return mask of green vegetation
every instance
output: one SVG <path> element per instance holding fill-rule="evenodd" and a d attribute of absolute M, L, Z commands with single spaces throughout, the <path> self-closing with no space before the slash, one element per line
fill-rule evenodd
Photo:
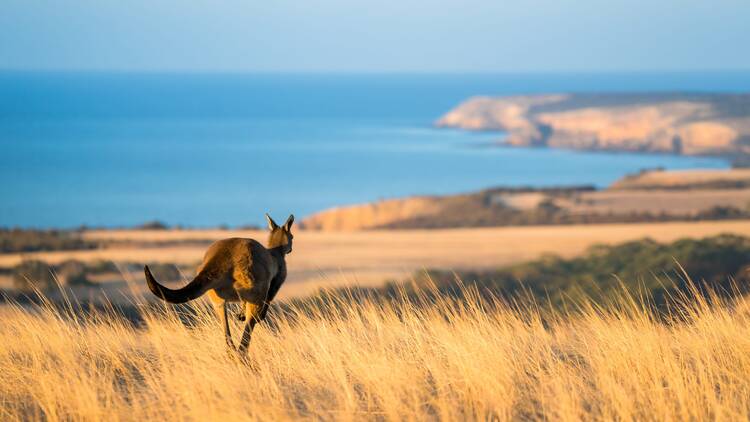
<path fill-rule="evenodd" d="M 157 220 L 152 220 L 154 221 L 149 221 L 135 227 L 135 229 L 150 230 L 165 230 L 169 229 L 169 226 L 165 223 L 161 221 Z"/>
<path fill-rule="evenodd" d="M 68 260 L 55 265 L 39 260 L 25 260 L 14 267 L 0 269 L 2 272 L 10 275 L 15 289 L 25 292 L 30 292 L 34 290 L 39 290 L 43 292 L 57 289 L 58 285 L 70 287 L 79 286 L 95 286 L 91 279 L 96 276 L 118 274 L 122 271 L 127 272 L 141 272 L 143 268 L 143 263 L 126 262 L 118 264 L 110 261 L 102 261 L 84 262 L 76 260 Z M 160 280 L 173 281 L 182 279 L 184 274 L 189 277 L 192 273 L 194 266 L 178 268 L 175 264 L 171 264 L 154 262 L 149 264 L 150 269 Z"/>
<path fill-rule="evenodd" d="M 87 279 L 85 265 L 78 261 L 70 260 L 53 267 L 42 261 L 36 260 L 27 260 L 19 264 L 11 270 L 14 288 L 26 292 L 30 292 L 34 290 L 46 291 L 55 288 L 59 285 L 64 286 L 87 286 L 93 284 Z"/>
<path fill-rule="evenodd" d="M 98 246 L 96 243 L 84 240 L 75 232 L 59 230 L 30 230 L 14 228 L 12 229 L 0 229 L 0 253 L 34 252 L 39 251 L 68 250 L 93 249 Z"/>
<path fill-rule="evenodd" d="M 46 263 L 36 260 L 30 260 L 20 263 L 11 270 L 13 275 L 13 284 L 14 288 L 24 291 L 30 291 L 34 289 L 46 290 L 56 285 L 54 274 Z"/>
<path fill-rule="evenodd" d="M 583 256 L 569 260 L 551 256 L 526 263 L 490 271 L 475 271 L 452 273 L 441 271 L 429 271 L 417 278 L 423 283 L 428 277 L 443 291 L 452 292 L 456 290 L 456 277 L 489 293 L 504 295 L 525 291 L 542 300 L 549 300 L 554 304 L 561 304 L 567 299 L 587 297 L 604 299 L 614 296 L 624 288 L 634 293 L 653 297 L 657 304 L 661 304 L 676 290 L 684 290 L 691 284 L 701 290 L 704 282 L 720 292 L 727 292 L 736 287 L 743 291 L 750 287 L 750 239 L 728 234 L 698 240 L 683 239 L 670 244 L 661 244 L 649 239 L 629 242 L 614 246 L 594 246 Z"/>
<path fill-rule="evenodd" d="M 333 291 L 333 295 L 345 295 L 352 298 L 365 297 L 420 297 L 431 292 L 452 297 L 462 297 L 475 288 L 483 297 L 502 297 L 508 299 L 529 294 L 539 303 L 549 303 L 556 307 L 586 299 L 599 303 L 605 303 L 622 294 L 624 289 L 637 296 L 650 297 L 660 307 L 679 291 L 684 292 L 692 286 L 696 291 L 705 293 L 708 287 L 720 294 L 728 293 L 735 289 L 742 293 L 750 291 L 750 238 L 726 234 L 699 240 L 685 239 L 669 244 L 661 244 L 649 239 L 634 241 L 612 246 L 594 246 L 582 257 L 570 259 L 551 256 L 521 264 L 485 271 L 452 271 L 428 270 L 415 274 L 412 280 L 406 283 L 392 282 L 381 288 Z"/>
<path fill-rule="evenodd" d="M 593 191 L 595 187 L 585 186 L 574 186 L 555 188 L 495 188 L 473 193 L 446 196 L 442 197 L 439 212 L 403 219 L 378 227 L 389 229 L 430 229 L 464 227 L 487 227 L 510 226 L 575 224 L 596 224 L 680 221 L 707 221 L 737 219 L 750 219 L 750 206 L 745 209 L 723 206 L 718 206 L 693 214 L 681 214 L 642 212 L 619 213 L 573 213 L 555 204 L 554 198 L 569 198 L 578 193 Z M 499 194 L 531 192 L 543 193 L 548 196 L 533 209 L 521 210 L 510 207 L 497 200 Z"/>

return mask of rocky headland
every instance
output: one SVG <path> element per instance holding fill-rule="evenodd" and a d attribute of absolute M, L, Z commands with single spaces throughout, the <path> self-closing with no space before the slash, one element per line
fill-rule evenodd
<path fill-rule="evenodd" d="M 451 127 L 472 130 L 494 130 L 506 132 L 505 144 L 513 146 L 542 146 L 574 149 L 669 153 L 689 155 L 715 155 L 733 158 L 750 156 L 750 94 L 686 94 L 680 93 L 636 94 L 565 94 L 470 98 L 440 118 L 435 124 L 439 127 Z"/>

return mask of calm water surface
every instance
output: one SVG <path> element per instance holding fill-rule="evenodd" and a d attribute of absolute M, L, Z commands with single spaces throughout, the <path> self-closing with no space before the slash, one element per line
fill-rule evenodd
<path fill-rule="evenodd" d="M 547 149 L 517 149 L 490 147 L 502 135 L 431 128 L 432 122 L 468 96 L 550 92 L 640 91 L 667 90 L 737 92 L 750 90 L 750 73 L 696 74 L 524 75 L 213 75 L 72 73 L 0 74 L 0 226 L 70 227 L 82 224 L 112 226 L 131 225 L 154 219 L 191 226 L 259 224 L 266 210 L 282 218 L 291 211 L 300 216 L 332 206 L 414 194 L 450 193 L 501 185 L 608 184 L 627 173 L 655 165 L 669 168 L 726 167 L 725 163 L 718 159 L 656 155 L 571 152 Z"/>

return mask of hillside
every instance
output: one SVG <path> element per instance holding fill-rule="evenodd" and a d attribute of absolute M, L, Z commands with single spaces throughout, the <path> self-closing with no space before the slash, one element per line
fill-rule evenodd
<path fill-rule="evenodd" d="M 441 117 L 435 124 L 440 127 L 452 127 L 473 130 L 495 130 L 507 132 L 506 144 L 514 146 L 542 146 L 573 149 L 653 152 L 695 155 L 747 156 L 750 152 L 750 95 L 665 93 L 661 94 L 569 94 L 471 98 Z"/>
<path fill-rule="evenodd" d="M 561 188 L 497 188 L 464 194 L 440 196 L 421 196 L 387 200 L 326 210 L 305 218 L 302 223 L 305 228 L 319 230 L 359 230 L 381 228 L 422 228 L 477 227 L 523 225 L 609 223 L 630 222 L 712 220 L 750 218 L 750 170 L 734 169 L 730 170 L 650 171 L 625 177 L 603 191 L 584 186 Z"/>

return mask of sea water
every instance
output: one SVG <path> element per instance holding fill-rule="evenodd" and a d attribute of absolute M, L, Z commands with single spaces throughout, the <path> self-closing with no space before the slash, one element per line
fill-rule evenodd
<path fill-rule="evenodd" d="M 540 186 L 591 184 L 602 187 L 624 175 L 645 168 L 720 168 L 728 166 L 721 159 L 664 155 L 565 151 L 552 149 L 496 147 L 503 134 L 433 128 L 433 121 L 470 96 L 565 92 L 620 92 L 677 91 L 738 92 L 750 90 L 750 74 L 739 72 L 705 73 L 472 75 L 218 74 L 37 73 L 0 72 L 0 226 L 44 227 L 129 226 L 151 220 L 196 227 L 262 223 L 264 211 L 282 219 L 291 212 L 300 217 L 329 207 L 418 194 L 446 194 L 500 186 Z"/>

